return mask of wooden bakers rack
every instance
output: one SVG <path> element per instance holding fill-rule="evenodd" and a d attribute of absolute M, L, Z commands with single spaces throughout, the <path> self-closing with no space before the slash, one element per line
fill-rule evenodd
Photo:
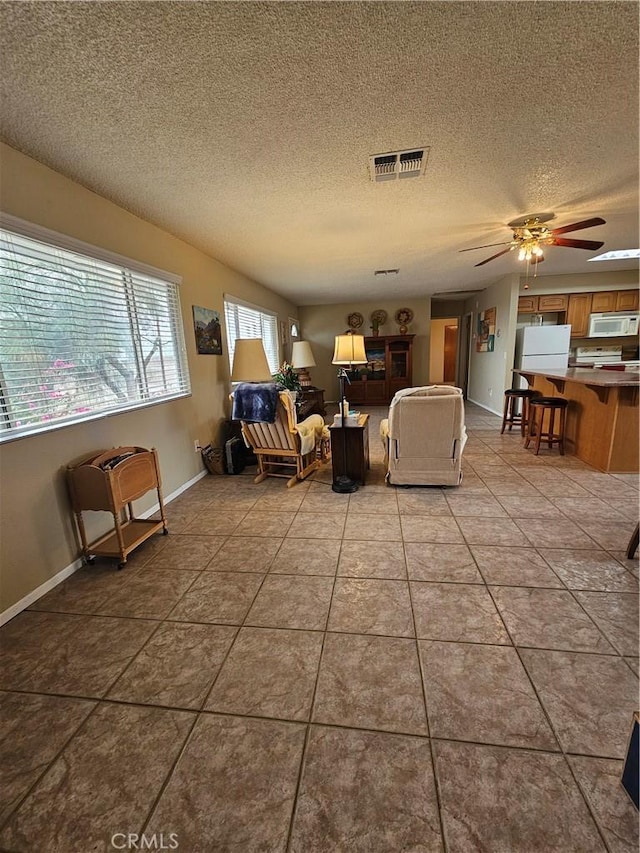
<path fill-rule="evenodd" d="M 75 466 L 68 466 L 67 470 L 72 506 L 81 539 L 83 556 L 86 563 L 92 564 L 96 555 L 118 558 L 120 568 L 124 568 L 129 554 L 139 545 L 158 531 L 168 534 L 161 487 L 161 478 L 156 450 L 133 446 L 115 448 L 101 453 Z M 86 511 L 105 511 L 113 513 L 114 529 L 88 544 L 82 514 Z M 152 489 L 156 489 L 160 510 L 160 520 L 141 519 L 134 516 L 132 502 Z"/>

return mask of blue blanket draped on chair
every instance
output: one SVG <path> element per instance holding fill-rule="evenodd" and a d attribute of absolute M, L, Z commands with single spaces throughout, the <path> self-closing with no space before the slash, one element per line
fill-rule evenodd
<path fill-rule="evenodd" d="M 234 391 L 232 419 L 248 422 L 259 422 L 274 423 L 276 418 L 276 407 L 278 400 L 279 389 L 275 383 L 240 383 Z"/>

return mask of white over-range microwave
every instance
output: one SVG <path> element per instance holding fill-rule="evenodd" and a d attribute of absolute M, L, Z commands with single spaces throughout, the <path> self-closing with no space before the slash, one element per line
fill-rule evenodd
<path fill-rule="evenodd" d="M 589 337 L 617 337 L 637 335 L 639 328 L 639 322 L 640 316 L 636 313 L 629 313 L 618 312 L 614 313 L 595 313 L 590 315 L 589 330 Z"/>

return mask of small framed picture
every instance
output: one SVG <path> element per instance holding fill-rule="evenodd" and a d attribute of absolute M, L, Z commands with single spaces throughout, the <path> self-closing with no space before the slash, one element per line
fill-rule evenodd
<path fill-rule="evenodd" d="M 222 355 L 222 340 L 221 335 L 220 312 L 213 310 L 193 305 L 193 309 L 194 325 L 196 344 L 198 354 L 205 354 Z"/>

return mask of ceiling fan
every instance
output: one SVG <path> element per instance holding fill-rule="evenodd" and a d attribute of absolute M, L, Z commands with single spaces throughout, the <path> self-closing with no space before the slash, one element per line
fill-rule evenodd
<path fill-rule="evenodd" d="M 465 249 L 459 251 L 464 252 L 494 246 L 507 245 L 505 249 L 474 265 L 480 266 L 518 248 L 518 259 L 532 262 L 538 264 L 544 260 L 543 246 L 560 246 L 583 249 L 591 251 L 596 250 L 604 245 L 603 241 L 580 240 L 561 238 L 562 234 L 605 224 L 605 220 L 599 217 L 589 219 L 552 229 L 548 228 L 545 223 L 556 217 L 553 213 L 533 214 L 511 221 L 508 225 L 513 231 L 513 240 Z"/>

